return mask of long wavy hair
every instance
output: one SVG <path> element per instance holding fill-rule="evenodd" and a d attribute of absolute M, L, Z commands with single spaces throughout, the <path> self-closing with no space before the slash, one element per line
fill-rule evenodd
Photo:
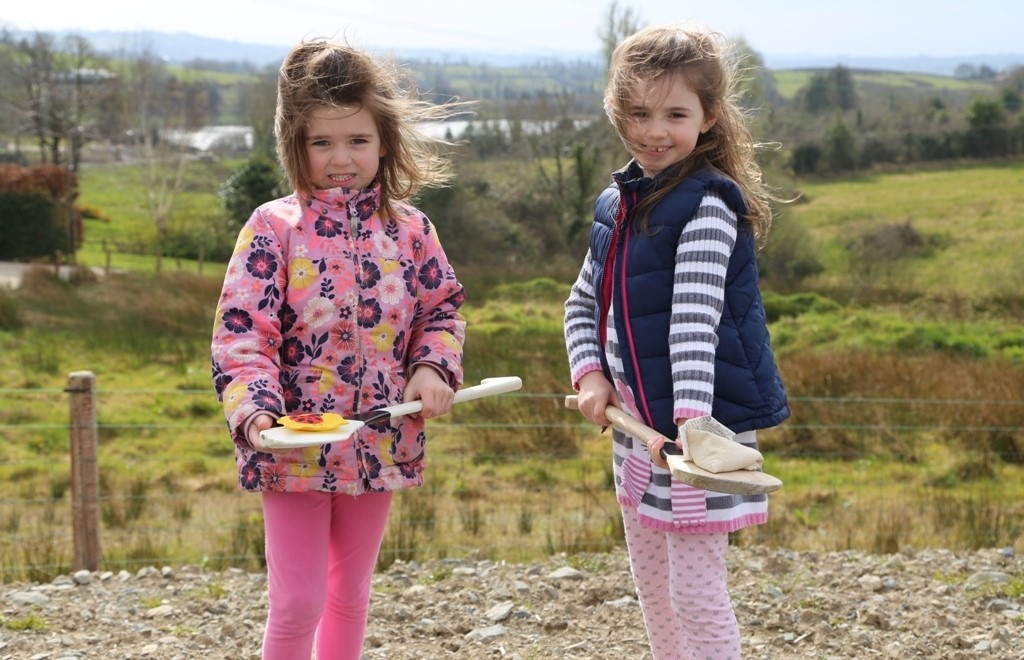
<path fill-rule="evenodd" d="M 291 185 L 299 194 L 310 194 L 315 187 L 311 179 L 306 147 L 308 124 L 312 111 L 323 106 L 365 109 L 373 116 L 386 155 L 382 157 L 376 179 L 381 191 L 381 214 L 388 218 L 396 218 L 394 203 L 410 199 L 425 186 L 441 186 L 449 182 L 453 175 L 450 162 L 441 151 L 448 141 L 429 137 L 421 131 L 420 126 L 445 120 L 456 114 L 459 103 L 434 105 L 418 100 L 412 87 L 396 66 L 344 44 L 323 40 L 300 42 L 288 53 L 279 71 L 275 129 L 277 155 Z"/>
<path fill-rule="evenodd" d="M 653 82 L 669 76 L 680 76 L 699 98 L 705 117 L 715 117 L 715 122 L 711 129 L 700 135 L 693 152 L 678 166 L 665 171 L 662 185 L 639 205 L 636 212 L 636 221 L 641 231 L 646 229 L 647 217 L 655 204 L 677 184 L 695 170 L 713 168 L 736 182 L 742 192 L 748 208 L 747 218 L 756 236 L 763 238 L 772 222 L 771 200 L 775 199 L 763 182 L 760 167 L 755 158 L 756 144 L 747 126 L 746 119 L 736 100 L 734 65 L 727 58 L 724 38 L 716 32 L 683 26 L 656 26 L 643 29 L 622 41 L 612 54 L 604 100 L 605 111 L 623 143 L 632 154 L 636 147 L 630 141 L 634 119 L 631 113 L 631 95 L 638 85 Z"/>

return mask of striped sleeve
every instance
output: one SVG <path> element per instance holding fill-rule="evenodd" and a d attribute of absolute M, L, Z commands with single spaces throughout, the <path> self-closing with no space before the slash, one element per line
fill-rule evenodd
<path fill-rule="evenodd" d="M 704 197 L 693 218 L 686 226 L 680 237 L 676 253 L 669 338 L 674 392 L 674 416 L 677 421 L 711 414 L 714 386 L 714 361 L 717 344 L 717 330 L 724 304 L 725 282 L 728 263 L 736 241 L 738 220 L 736 215 L 717 194 L 709 193 Z"/>
<path fill-rule="evenodd" d="M 597 303 L 594 286 L 594 263 L 588 250 L 582 268 L 565 304 L 564 329 L 572 386 L 577 390 L 579 381 L 586 373 L 602 370 L 600 337 L 595 316 Z"/>

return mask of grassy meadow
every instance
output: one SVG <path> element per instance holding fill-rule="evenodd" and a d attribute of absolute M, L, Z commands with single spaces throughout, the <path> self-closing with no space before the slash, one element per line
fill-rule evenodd
<path fill-rule="evenodd" d="M 963 79 L 953 77 L 910 72 L 894 72 L 879 70 L 854 70 L 850 71 L 858 89 L 884 88 L 898 92 L 902 89 L 908 89 L 917 93 L 923 90 L 933 90 L 936 95 L 941 96 L 947 92 L 962 93 L 984 93 L 988 88 L 987 82 L 982 81 Z M 806 88 L 814 75 L 821 75 L 821 69 L 786 69 L 771 72 L 774 77 L 778 93 L 785 99 L 793 99 L 801 90 Z"/>
<path fill-rule="evenodd" d="M 776 353 L 794 405 L 792 420 L 761 435 L 768 470 L 786 483 L 773 497 L 771 522 L 736 534 L 734 543 L 779 545 L 796 549 L 894 551 L 904 546 L 963 548 L 1013 545 L 1024 552 L 1024 312 L 1021 268 L 1015 252 L 1024 231 L 1024 201 L 1012 191 L 1022 189 L 1024 163 L 1009 163 L 801 184 L 801 201 L 783 212 L 806 226 L 826 269 L 798 290 L 766 295 Z M 70 371 L 89 369 L 97 376 L 104 567 L 188 563 L 259 568 L 262 538 L 258 498 L 235 487 L 232 449 L 209 379 L 209 332 L 224 265 L 169 261 L 157 275 L 151 257 L 113 253 L 105 277 L 84 271 L 67 283 L 40 267 L 16 291 L 0 290 L 0 414 L 0 530 L 0 579 L 41 578 L 68 570 L 71 559 L 66 379 Z M 523 561 L 550 553 L 605 549 L 621 544 L 621 526 L 612 492 L 608 439 L 561 405 L 568 386 L 561 332 L 562 304 L 573 274 L 499 281 L 491 270 L 459 269 L 468 290 L 467 383 L 492 375 L 519 375 L 525 383 L 522 392 L 461 405 L 447 417 L 431 421 L 427 486 L 397 496 L 380 562 L 476 554 Z M 101 209 L 105 218 L 86 222 L 89 241 L 78 263 L 103 268 L 108 258 L 96 240 L 121 241 L 151 230 L 122 182 L 126 168 L 110 165 L 83 170 L 81 203 Z M 213 218 L 218 200 L 197 182 L 226 175 L 231 165 L 203 164 L 195 167 L 190 216 Z M 913 239 L 906 250 L 863 264 L 873 232 L 909 225 Z"/>

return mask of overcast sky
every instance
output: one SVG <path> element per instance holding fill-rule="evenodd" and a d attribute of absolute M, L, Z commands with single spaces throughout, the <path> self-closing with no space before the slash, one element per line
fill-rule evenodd
<path fill-rule="evenodd" d="M 597 33 L 612 1 L 556 0 L 446 0 L 438 3 L 424 0 L 374 0 L 361 3 L 332 0 L 251 0 L 244 2 L 209 0 L 170 0 L 158 3 L 122 0 L 6 0 L 0 12 L 0 28 L 47 32 L 66 29 L 182 32 L 251 43 L 288 46 L 307 37 L 346 37 L 353 45 L 375 49 L 434 48 L 528 52 L 537 49 L 597 53 L 600 48 Z M 729 37 L 743 37 L 757 52 L 775 54 L 899 57 L 1021 53 L 1024 49 L 1024 3 L 1020 0 L 706 0 L 698 3 L 679 0 L 618 1 L 618 7 L 631 8 L 642 24 L 690 21 L 712 26 Z"/>

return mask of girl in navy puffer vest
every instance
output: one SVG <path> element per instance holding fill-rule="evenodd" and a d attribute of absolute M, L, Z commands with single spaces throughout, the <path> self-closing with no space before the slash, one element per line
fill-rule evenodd
<path fill-rule="evenodd" d="M 730 97 L 730 76 L 715 34 L 672 27 L 644 29 L 621 43 L 613 55 L 604 108 L 633 158 L 597 201 L 587 257 L 566 303 L 565 332 L 572 379 L 581 412 L 592 422 L 608 427 L 605 406 L 618 406 L 666 436 L 675 439 L 687 419 L 710 415 L 736 432 L 735 440 L 756 449 L 756 430 L 777 425 L 789 416 L 787 400 L 772 353 L 757 281 L 756 240 L 770 225 L 770 199 L 753 156 L 753 141 Z M 730 495 L 701 490 L 675 481 L 660 454 L 664 441 L 644 445 L 619 431 L 613 432 L 613 466 L 632 570 L 654 658 L 739 658 L 740 635 L 726 585 L 725 560 L 729 532 L 767 521 L 767 496 Z"/>

